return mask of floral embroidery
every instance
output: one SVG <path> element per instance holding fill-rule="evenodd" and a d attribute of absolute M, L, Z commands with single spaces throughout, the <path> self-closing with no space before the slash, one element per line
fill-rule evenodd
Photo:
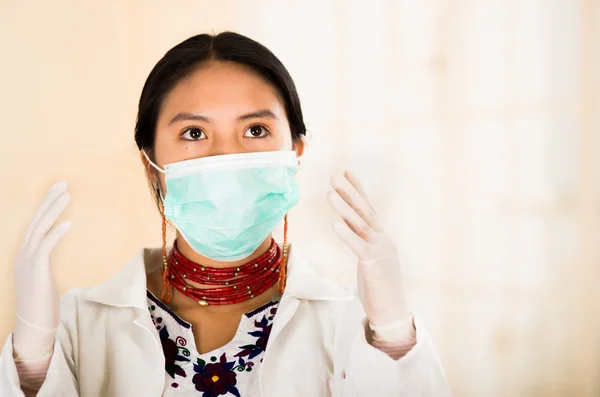
<path fill-rule="evenodd" d="M 165 369 L 171 379 L 167 378 L 165 393 L 169 396 L 189 390 L 197 390 L 199 397 L 214 397 L 225 396 L 246 397 L 246 392 L 255 391 L 258 379 L 250 374 L 263 361 L 257 362 L 259 355 L 265 351 L 271 331 L 273 320 L 277 310 L 277 302 L 272 302 L 244 315 L 236 336 L 231 343 L 210 353 L 199 355 L 194 348 L 188 349 L 188 340 L 193 344 L 193 337 L 191 325 L 180 318 L 148 291 L 148 307 L 153 322 L 159 334 L 165 358 Z M 247 343 L 254 339 L 254 343 Z"/>
<path fill-rule="evenodd" d="M 186 378 L 186 373 L 180 365 L 176 363 L 177 361 L 184 362 L 189 362 L 190 351 L 184 347 L 187 343 L 186 339 L 180 336 L 174 341 L 171 339 L 165 326 L 159 332 L 162 346 L 165 357 L 165 371 L 175 380 L 175 374 Z"/>
<path fill-rule="evenodd" d="M 241 346 L 242 351 L 234 355 L 234 357 L 247 357 L 249 361 L 259 355 L 266 350 L 266 346 L 271 333 L 272 325 L 271 321 L 276 313 L 277 308 L 271 308 L 268 319 L 265 314 L 260 321 L 255 321 L 255 327 L 259 329 L 259 330 L 248 332 L 248 334 L 254 337 L 259 337 L 254 344 L 249 344 Z"/>
<path fill-rule="evenodd" d="M 184 370 L 177 362 L 189 362 L 190 351 L 185 347 L 187 344 L 187 340 L 179 335 L 175 340 L 170 339 L 168 331 L 163 322 L 161 316 L 155 319 L 153 314 L 151 316 L 153 321 L 159 332 L 161 343 L 165 358 L 165 370 L 174 380 L 176 375 L 183 377 L 187 376 Z M 178 387 L 178 383 L 173 383 L 172 387 Z M 150 309 L 155 311 L 155 307 L 153 304 Z"/>
<path fill-rule="evenodd" d="M 197 359 L 197 364 L 194 364 L 194 370 L 197 374 L 193 376 L 192 381 L 198 391 L 204 391 L 202 397 L 215 397 L 229 393 L 237 397 L 241 397 L 236 386 L 237 382 L 237 377 L 236 370 L 243 372 L 252 370 L 253 363 L 247 362 L 240 358 L 237 367 L 235 361 L 228 361 L 224 352 L 217 363 L 216 357 L 211 357 L 212 363 L 208 364 L 200 358 Z"/>

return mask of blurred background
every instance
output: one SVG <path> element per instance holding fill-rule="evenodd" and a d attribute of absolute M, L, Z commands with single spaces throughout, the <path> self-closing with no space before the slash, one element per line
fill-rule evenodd
<path fill-rule="evenodd" d="M 600 0 L 301 1 L 262 0 L 246 1 L 34 1 L 0 0 L 0 176 L 1 217 L 0 246 L 0 338 L 6 338 L 14 323 L 13 263 L 26 225 L 48 189 L 56 180 L 67 179 L 74 199 L 64 218 L 73 220 L 72 230 L 52 257 L 59 290 L 98 283 L 119 270 L 141 247 L 160 245 L 160 221 L 148 191 L 133 137 L 137 100 L 149 71 L 168 49 L 189 36 L 204 32 L 237 31 L 261 42 L 279 56 L 297 82 L 311 136 L 309 149 L 298 176 L 303 199 L 290 215 L 290 238 L 326 277 L 349 285 L 355 282 L 355 258 L 334 235 L 329 224 L 336 218 L 325 198 L 331 173 L 352 168 L 362 179 L 388 229 L 401 248 L 411 306 L 423 317 L 438 349 L 456 397 L 600 396 L 600 213 Z"/>

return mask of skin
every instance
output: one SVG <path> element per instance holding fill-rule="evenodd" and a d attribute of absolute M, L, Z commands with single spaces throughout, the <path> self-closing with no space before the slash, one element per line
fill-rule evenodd
<path fill-rule="evenodd" d="M 244 66 L 233 63 L 213 62 L 204 66 L 175 86 L 168 96 L 158 117 L 154 151 L 155 161 L 162 169 L 165 164 L 202 157 L 238 153 L 284 150 L 295 150 L 298 156 L 303 155 L 305 144 L 303 139 L 293 139 L 284 106 L 276 90 L 259 75 Z M 201 307 L 193 300 L 183 295 L 175 289 L 170 306 L 180 317 L 192 324 L 197 347 L 200 353 L 208 352 L 224 345 L 234 337 L 242 315 L 268 302 L 277 289 L 276 285 L 269 290 L 247 301 L 238 304 Z M 219 262 L 203 256 L 194 251 L 177 232 L 178 246 L 183 255 L 195 262 L 214 267 L 234 267 L 260 256 L 268 250 L 272 236 L 268 237 L 250 257 L 234 262 Z M 159 270 L 148 274 L 148 288 L 156 295 L 160 296 L 163 281 Z M 160 184 L 162 191 L 166 192 L 165 175 L 147 166 L 148 178 Z"/>

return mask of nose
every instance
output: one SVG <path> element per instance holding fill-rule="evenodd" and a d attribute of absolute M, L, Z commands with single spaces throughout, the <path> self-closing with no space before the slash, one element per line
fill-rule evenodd
<path fill-rule="evenodd" d="M 222 133 L 220 134 L 215 134 L 213 140 L 209 153 L 210 156 L 214 156 L 221 155 L 242 153 L 246 151 L 246 150 L 234 133 Z"/>

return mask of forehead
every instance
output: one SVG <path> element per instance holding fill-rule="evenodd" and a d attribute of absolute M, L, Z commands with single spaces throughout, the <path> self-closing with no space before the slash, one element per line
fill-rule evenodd
<path fill-rule="evenodd" d="M 183 111 L 195 111 L 205 113 L 219 113 L 223 111 L 232 112 L 246 112 L 259 109 L 269 109 L 275 112 L 283 112 L 283 106 L 279 96 L 277 90 L 260 75 L 247 67 L 234 63 L 210 62 L 180 81 L 167 96 L 162 108 L 161 116 Z"/>

